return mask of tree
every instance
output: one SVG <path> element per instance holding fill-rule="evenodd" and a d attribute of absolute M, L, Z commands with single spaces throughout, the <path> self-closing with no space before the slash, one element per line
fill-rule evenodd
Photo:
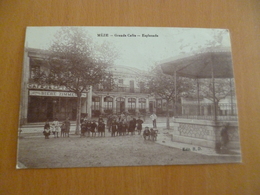
<path fill-rule="evenodd" d="M 233 87 L 231 84 L 234 82 L 229 78 L 230 79 L 226 79 L 220 78 L 222 79 L 215 79 L 214 83 L 215 87 L 215 99 L 214 101 L 213 90 L 213 85 L 211 79 L 201 79 L 200 84 L 200 90 L 201 96 L 205 98 L 210 100 L 218 106 L 221 99 L 225 99 L 228 96 L 233 95 Z"/>
<path fill-rule="evenodd" d="M 109 71 L 108 69 L 107 74 L 103 75 L 103 76 L 99 84 L 95 86 L 95 89 L 99 91 L 106 91 L 108 92 L 113 90 L 116 85 L 115 84 L 115 83 L 112 71 Z"/>
<path fill-rule="evenodd" d="M 87 33 L 80 28 L 75 27 L 73 28 L 62 28 L 56 33 L 55 38 L 49 49 L 48 62 L 50 70 L 48 77 L 45 80 L 46 83 L 58 86 L 64 86 L 67 90 L 76 94 L 77 98 L 77 106 L 76 129 L 75 134 L 79 134 L 79 129 L 81 114 L 81 99 L 82 93 L 86 93 L 90 88 L 91 86 L 99 84 L 105 78 L 108 73 L 107 70 L 109 66 L 113 61 L 116 55 L 112 51 L 109 47 L 108 44 L 104 43 L 99 47 L 93 43 L 92 39 L 87 35 Z"/>
<path fill-rule="evenodd" d="M 167 116 L 167 120 L 166 124 L 168 129 L 170 128 L 169 117 L 169 105 L 171 101 L 175 102 L 180 100 L 180 97 L 187 95 L 187 94 L 192 86 L 191 82 L 187 79 L 183 78 L 175 78 L 174 76 L 170 76 L 162 73 L 162 70 L 158 67 L 154 67 L 144 78 L 143 82 L 145 83 L 147 90 L 148 88 L 149 93 L 153 94 L 158 97 L 159 97 L 164 100 L 166 100 Z M 176 83 L 177 87 L 176 86 L 177 91 L 175 91 L 175 81 L 176 79 Z M 176 113 L 173 114 L 176 115 Z"/>

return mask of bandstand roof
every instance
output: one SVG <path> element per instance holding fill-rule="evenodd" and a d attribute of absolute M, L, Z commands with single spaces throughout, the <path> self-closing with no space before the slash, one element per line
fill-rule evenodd
<path fill-rule="evenodd" d="M 213 72 L 215 78 L 233 78 L 232 59 L 231 52 L 230 48 L 223 48 L 217 47 L 219 48 L 209 48 L 204 51 L 188 56 L 181 56 L 174 58 L 166 60 L 160 63 L 161 68 L 164 74 L 173 75 L 175 74 L 175 70 L 179 76 L 193 78 L 211 78 Z"/>

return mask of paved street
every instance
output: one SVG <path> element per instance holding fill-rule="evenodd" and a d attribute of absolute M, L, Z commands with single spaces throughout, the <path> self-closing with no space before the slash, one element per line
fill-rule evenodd
<path fill-rule="evenodd" d="M 35 132 L 21 134 L 22 138 L 19 139 L 19 154 L 18 158 L 21 167 L 23 166 L 33 168 L 41 168 L 76 167 L 83 167 L 118 166 L 124 166 L 159 165 L 186 164 L 224 163 L 241 161 L 239 155 L 217 155 L 214 150 L 185 144 L 171 142 L 169 135 L 167 131 L 159 128 L 158 140 L 154 142 L 147 140 L 146 142 L 141 135 L 132 135 L 112 137 L 106 131 L 106 137 L 91 137 L 81 138 L 77 135 L 72 134 L 69 138 L 56 138 L 44 139 L 41 128 L 35 128 Z M 191 151 L 183 151 L 183 148 L 188 149 Z"/>

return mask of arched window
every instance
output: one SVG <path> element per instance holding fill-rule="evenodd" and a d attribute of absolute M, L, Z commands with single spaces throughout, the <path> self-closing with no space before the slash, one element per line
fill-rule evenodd
<path fill-rule="evenodd" d="M 125 111 L 125 98 L 119 97 L 116 99 L 116 111 L 117 113 L 121 113 Z"/>
<path fill-rule="evenodd" d="M 145 109 L 146 107 L 146 99 L 145 98 L 141 98 L 138 100 L 139 104 L 139 109 Z"/>
<path fill-rule="evenodd" d="M 100 108 L 100 97 L 92 97 L 92 110 L 99 110 Z"/>
<path fill-rule="evenodd" d="M 128 109 L 129 111 L 134 110 L 135 110 L 136 106 L 136 99 L 134 98 L 128 98 Z"/>
<path fill-rule="evenodd" d="M 104 98 L 104 110 L 106 111 L 114 109 L 113 108 L 113 98 L 108 96 Z"/>

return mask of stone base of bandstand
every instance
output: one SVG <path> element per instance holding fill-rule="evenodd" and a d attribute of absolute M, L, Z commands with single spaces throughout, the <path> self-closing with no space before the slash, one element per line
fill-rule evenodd
<path fill-rule="evenodd" d="M 210 148 L 219 149 L 221 146 L 221 132 L 222 126 L 227 122 L 216 122 L 207 120 L 185 119 L 175 118 L 174 120 L 173 130 L 170 132 L 172 141 L 199 146 Z M 229 149 L 240 150 L 239 132 L 238 127 L 238 122 L 234 121 L 229 122 L 228 133 L 230 142 L 225 146 Z"/>

